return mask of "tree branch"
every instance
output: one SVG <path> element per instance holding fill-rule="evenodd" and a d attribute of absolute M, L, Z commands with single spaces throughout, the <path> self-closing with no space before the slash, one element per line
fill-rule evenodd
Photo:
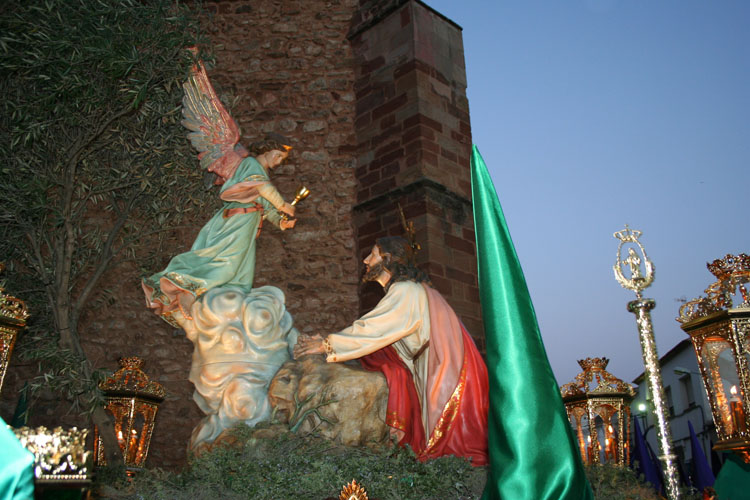
<path fill-rule="evenodd" d="M 79 295 L 71 311 L 71 315 L 75 318 L 76 323 L 88 298 L 95 288 L 111 262 L 118 252 L 113 252 L 114 243 L 123 227 L 128 219 L 133 205 L 138 197 L 137 196 L 130 199 L 125 210 L 119 212 L 118 217 L 109 233 L 108 237 L 99 255 L 99 259 L 96 264 L 94 270 L 90 275 L 83 289 Z"/>

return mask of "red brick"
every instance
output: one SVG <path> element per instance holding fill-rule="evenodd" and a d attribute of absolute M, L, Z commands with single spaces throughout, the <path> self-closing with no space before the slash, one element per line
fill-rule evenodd
<path fill-rule="evenodd" d="M 474 254 L 475 251 L 473 243 L 463 239 L 454 236 L 449 234 L 444 234 L 444 240 L 447 246 L 454 249 L 470 254 Z"/>
<path fill-rule="evenodd" d="M 381 92 L 372 92 L 367 95 L 357 100 L 356 103 L 355 112 L 356 116 L 360 116 L 364 113 L 372 110 L 380 106 L 384 103 L 385 99 Z"/>
<path fill-rule="evenodd" d="M 450 266 L 446 266 L 446 277 L 450 279 L 462 282 L 469 285 L 476 285 L 476 276 L 470 273 L 456 269 Z"/>
<path fill-rule="evenodd" d="M 375 167 L 379 167 L 385 164 L 389 163 L 393 161 L 402 158 L 404 155 L 404 151 L 402 147 L 398 149 L 390 152 L 382 156 L 375 159 L 371 164 Z"/>
<path fill-rule="evenodd" d="M 453 162 L 457 162 L 457 158 L 456 154 L 444 148 L 440 148 L 440 152 L 441 156 Z"/>
<path fill-rule="evenodd" d="M 380 122 L 380 129 L 382 130 L 387 128 L 395 124 L 396 120 L 394 115 L 390 115 L 383 118 Z"/>
<path fill-rule="evenodd" d="M 448 104 L 447 109 L 450 114 L 468 123 L 470 120 L 470 116 L 468 112 L 452 104 Z"/>
<path fill-rule="evenodd" d="M 385 59 L 382 55 L 376 57 L 373 59 L 364 63 L 360 67 L 361 74 L 366 75 L 372 72 L 377 69 L 378 69 L 385 65 Z"/>
<path fill-rule="evenodd" d="M 409 9 L 405 8 L 400 12 L 401 27 L 403 27 L 407 26 L 410 22 L 411 21 Z"/>
<path fill-rule="evenodd" d="M 384 141 L 396 135 L 400 134 L 401 130 L 401 124 L 398 123 L 374 137 L 370 141 L 370 148 L 373 149 L 375 148 Z"/>
<path fill-rule="evenodd" d="M 399 162 L 395 162 L 384 166 L 381 170 L 381 174 L 384 179 L 393 176 L 399 173 L 401 171 Z"/>
<path fill-rule="evenodd" d="M 455 131 L 451 131 L 451 138 L 455 141 L 463 144 L 468 143 L 470 142 L 469 138 L 466 136 Z"/>
<path fill-rule="evenodd" d="M 368 126 L 371 122 L 371 115 L 369 112 L 360 116 L 355 120 L 354 124 L 357 129 L 363 129 Z"/>
<path fill-rule="evenodd" d="M 480 292 L 478 287 L 474 286 L 471 286 L 467 288 L 467 299 L 475 303 L 479 303 L 480 301 Z"/>
<path fill-rule="evenodd" d="M 393 112 L 408 103 L 408 99 L 406 94 L 401 94 L 382 105 L 374 109 L 372 113 L 373 119 L 377 120 L 387 114 Z"/>
<path fill-rule="evenodd" d="M 469 136 L 471 135 L 471 128 L 470 123 L 462 120 L 459 124 L 459 129 L 462 134 Z"/>
<path fill-rule="evenodd" d="M 371 192 L 373 197 L 378 195 L 383 194 L 396 187 L 396 181 L 392 178 L 382 180 L 382 181 L 377 184 L 371 186 Z"/>
<path fill-rule="evenodd" d="M 449 296 L 452 295 L 453 285 L 451 281 L 442 277 L 430 275 L 431 280 L 434 286 L 439 292 L 445 296 Z"/>
<path fill-rule="evenodd" d="M 436 154 L 427 151 L 423 151 L 422 154 L 422 158 L 424 162 L 429 164 L 433 166 L 437 166 L 438 164 L 438 158 Z"/>
<path fill-rule="evenodd" d="M 359 179 L 361 186 L 366 187 L 370 187 L 372 186 L 381 180 L 380 172 L 376 170 L 376 171 L 371 172 L 364 176 Z"/>
<path fill-rule="evenodd" d="M 413 59 L 398 66 L 394 71 L 393 76 L 395 80 L 413 71 L 416 67 L 416 60 Z"/>
<path fill-rule="evenodd" d="M 434 262 L 429 262 L 424 265 L 424 269 L 428 274 L 436 276 L 445 277 L 445 272 L 443 267 L 441 264 Z"/>
<path fill-rule="evenodd" d="M 368 235 L 382 231 L 382 227 L 381 223 L 379 219 L 376 219 L 369 222 L 358 227 L 358 235 Z"/>
<path fill-rule="evenodd" d="M 446 85 L 450 85 L 450 81 L 440 72 L 435 69 L 436 68 L 431 68 L 430 75 L 437 80 L 442 83 Z"/>
<path fill-rule="evenodd" d="M 389 143 L 375 151 L 374 158 L 381 158 L 386 154 L 397 149 L 402 149 L 398 146 L 400 146 L 399 141 L 396 140 Z"/>

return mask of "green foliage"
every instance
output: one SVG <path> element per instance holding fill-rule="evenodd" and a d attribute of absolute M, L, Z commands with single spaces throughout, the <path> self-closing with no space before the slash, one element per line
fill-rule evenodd
<path fill-rule="evenodd" d="M 68 397 L 83 411 L 97 405 L 96 376 L 80 347 L 78 324 L 82 314 L 97 300 L 112 301 L 101 284 L 103 275 L 124 258 L 145 262 L 161 243 L 166 230 L 179 226 L 182 217 L 201 206 L 206 198 L 199 190 L 201 174 L 180 123 L 181 86 L 191 62 L 185 48 L 201 42 L 195 12 L 168 0 L 5 0 L 0 21 L 0 154 L 4 160 L 0 168 L 0 256 L 8 263 L 8 289 L 28 302 L 32 313 L 29 332 L 16 351 L 43 364 L 44 373 L 31 388 L 49 387 Z"/>
<path fill-rule="evenodd" d="M 328 441 L 309 436 L 300 436 L 290 433 L 267 439 L 253 439 L 248 428 L 239 428 L 237 437 L 242 446 L 218 448 L 195 459 L 185 471 L 178 473 L 150 470 L 138 475 L 130 485 L 110 483 L 99 491 L 103 496 L 112 498 L 169 499 L 189 498 L 194 499 L 287 499 L 336 497 L 344 485 L 354 479 L 366 489 L 370 498 L 382 500 L 393 499 L 471 499 L 480 497 L 485 483 L 485 468 L 473 468 L 467 461 L 454 457 L 445 457 L 423 463 L 416 460 L 413 453 L 406 449 L 390 449 L 376 450 L 338 446 Z M 102 478 L 100 485 L 107 484 Z"/>
<path fill-rule="evenodd" d="M 193 460 L 184 471 L 176 473 L 151 468 L 140 473 L 130 482 L 126 480 L 122 469 L 102 469 L 97 472 L 95 489 L 100 498 L 151 500 L 180 499 L 292 499 L 307 498 L 314 499 L 337 498 L 342 487 L 354 479 L 367 490 L 369 498 L 381 500 L 398 499 L 475 499 L 481 497 L 486 479 L 486 467 L 472 467 L 465 460 L 454 457 L 445 457 L 423 463 L 418 461 L 409 449 L 397 448 L 372 449 L 344 447 L 308 434 L 302 436 L 289 432 L 270 438 L 259 438 L 256 430 L 241 426 L 234 430 L 235 445 L 216 448 Z M 585 467 L 596 499 L 617 500 L 657 500 L 662 498 L 630 468 L 606 464 Z M 681 499 L 699 500 L 698 492 L 681 491 Z"/>
<path fill-rule="evenodd" d="M 657 500 L 664 498 L 657 494 L 650 484 L 645 482 L 643 475 L 639 477 L 631 468 L 617 466 L 609 464 L 598 464 L 584 467 L 596 499 L 617 500 Z M 698 500 L 702 497 L 696 492 L 690 492 L 687 488 L 680 492 L 683 500 Z"/>

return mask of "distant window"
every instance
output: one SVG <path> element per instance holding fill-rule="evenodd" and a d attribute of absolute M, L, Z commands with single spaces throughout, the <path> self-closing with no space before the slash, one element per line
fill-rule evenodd
<path fill-rule="evenodd" d="M 687 407 L 692 407 L 696 404 L 694 396 L 694 390 L 691 375 L 687 374 L 680 378 L 680 383 L 683 395 L 684 400 L 686 403 Z"/>
<path fill-rule="evenodd" d="M 670 416 L 674 416 L 675 413 L 671 389 L 671 386 L 669 386 L 665 388 L 665 392 L 666 402 L 668 407 L 668 411 Z"/>

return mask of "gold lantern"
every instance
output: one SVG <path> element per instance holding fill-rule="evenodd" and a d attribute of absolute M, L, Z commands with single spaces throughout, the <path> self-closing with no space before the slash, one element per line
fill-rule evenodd
<path fill-rule="evenodd" d="M 691 337 L 719 439 L 714 449 L 723 451 L 732 450 L 742 457 L 746 463 L 750 463 L 750 421 L 748 417 L 750 406 L 750 301 L 744 284 L 750 282 L 750 256 L 741 254 L 736 256 L 730 255 L 707 264 L 708 269 L 718 279 L 705 290 L 706 297 L 700 297 L 684 304 L 680 309 L 679 321 L 683 330 Z M 742 302 L 738 305 L 733 305 L 733 296 L 738 292 Z"/>
<path fill-rule="evenodd" d="M 130 470 L 143 467 L 147 456 L 158 406 L 165 396 L 163 385 L 149 379 L 141 369 L 143 361 L 137 357 L 128 357 L 119 359 L 120 369 L 109 378 L 99 384 L 99 388 L 103 391 L 106 403 L 105 409 L 114 416 L 114 429 L 126 466 Z M 106 464 L 102 441 L 95 427 L 95 459 L 98 466 Z"/>
<path fill-rule="evenodd" d="M 2 287 L 0 287 L 0 390 L 2 390 L 4 378 L 18 333 L 25 328 L 27 319 L 29 315 L 25 303 L 17 298 L 7 295 Z M 4 271 L 4 264 L 0 263 L 0 272 Z"/>
<path fill-rule="evenodd" d="M 628 446 L 630 434 L 630 404 L 635 394 L 633 387 L 614 376 L 605 370 L 609 360 L 605 358 L 587 358 L 578 362 L 583 371 L 576 376 L 575 381 L 561 386 L 562 398 L 572 426 L 575 430 L 582 459 L 585 464 L 608 463 L 625 466 L 629 463 L 630 453 Z"/>

